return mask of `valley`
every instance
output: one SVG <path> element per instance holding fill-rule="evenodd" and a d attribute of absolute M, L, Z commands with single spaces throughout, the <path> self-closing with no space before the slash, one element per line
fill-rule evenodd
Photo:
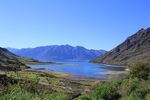
<path fill-rule="evenodd" d="M 34 61 L 34 57 L 30 58 L 21 57 L 12 53 L 6 49 L 0 47 L 0 96 L 1 94 L 0 100 L 8 100 L 14 98 L 13 100 L 16 98 L 19 100 L 63 100 L 123 100 L 131 100 L 145 100 L 149 99 L 150 90 L 149 75 L 150 71 L 149 56 L 149 48 L 145 48 L 149 46 L 149 28 L 143 31 L 143 29 L 139 31 L 134 35 L 130 37 L 122 44 L 118 46 L 114 49 L 110 51 L 99 56 L 96 60 L 91 60 L 89 63 L 89 58 L 85 60 L 81 59 L 60 59 L 43 59 L 37 58 Z M 137 48 L 142 51 L 137 51 L 141 53 L 136 52 Z M 132 49 L 132 53 L 128 51 Z M 132 61 L 133 57 L 135 57 L 134 61 Z M 126 44 L 125 48 L 122 47 Z M 126 57 L 126 59 L 122 58 Z M 130 57 L 127 56 L 130 55 Z"/>
<path fill-rule="evenodd" d="M 0 0 L 0 100 L 150 100 L 150 17 L 150 0 Z"/>

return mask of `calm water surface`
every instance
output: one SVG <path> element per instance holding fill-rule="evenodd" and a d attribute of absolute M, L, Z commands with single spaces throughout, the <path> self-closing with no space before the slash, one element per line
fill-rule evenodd
<path fill-rule="evenodd" d="M 114 71 L 122 71 L 126 69 L 126 67 L 120 67 L 110 66 L 95 64 L 90 63 L 87 61 L 52 61 L 55 62 L 62 63 L 73 64 L 77 64 L 75 65 L 33 65 L 29 67 L 34 68 L 46 68 L 51 70 L 55 72 L 62 72 L 71 74 L 83 76 L 94 77 L 108 77 L 108 75 L 98 74 L 99 72 Z"/>

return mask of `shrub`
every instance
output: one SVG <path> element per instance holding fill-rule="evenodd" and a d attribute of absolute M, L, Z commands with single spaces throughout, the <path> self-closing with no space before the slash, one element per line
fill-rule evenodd
<path fill-rule="evenodd" d="M 130 65 L 129 72 L 130 70 L 129 75 L 132 77 L 137 77 L 138 78 L 147 80 L 149 76 L 150 72 L 150 63 L 139 63 L 135 64 L 131 66 Z"/>
<path fill-rule="evenodd" d="M 89 95 L 82 95 L 77 98 L 74 100 L 92 100 Z"/>
<path fill-rule="evenodd" d="M 102 84 L 97 87 L 94 92 L 93 96 L 94 100 L 99 100 L 99 98 L 101 98 L 105 100 L 115 100 L 119 98 L 120 96 L 117 91 L 117 85 L 119 85 L 113 82 L 107 82 L 109 83 Z"/>
<path fill-rule="evenodd" d="M 145 100 L 149 100 L 150 98 L 150 93 L 145 96 Z"/>
<path fill-rule="evenodd" d="M 120 100 L 144 100 L 138 97 L 130 96 L 126 96 L 119 99 Z"/>
<path fill-rule="evenodd" d="M 48 94 L 44 96 L 43 96 L 42 100 L 70 100 L 69 97 L 63 94 Z"/>
<path fill-rule="evenodd" d="M 143 98 L 149 93 L 150 93 L 150 89 L 140 88 L 138 89 L 137 89 L 131 93 L 131 96 L 136 97 L 138 97 L 142 99 Z"/>
<path fill-rule="evenodd" d="M 120 84 L 120 88 L 119 91 L 120 89 L 120 94 L 124 96 L 130 95 L 131 93 L 132 92 L 136 90 L 137 87 L 138 89 L 139 84 L 139 80 L 136 78 L 131 79 L 133 78 L 128 78 L 130 79 L 125 79 L 123 80 L 121 86 Z"/>
<path fill-rule="evenodd" d="M 33 100 L 34 98 L 33 94 L 30 93 L 25 90 L 24 90 L 20 88 L 17 87 L 15 88 L 11 91 L 9 91 L 11 92 L 1 97 L 0 96 L 0 100 Z"/>
<path fill-rule="evenodd" d="M 148 100 L 150 99 L 150 95 L 148 96 L 149 91 L 150 93 L 150 89 L 140 88 L 138 89 L 137 89 L 134 91 L 128 96 L 124 96 L 118 100 Z M 146 99 L 144 99 L 144 98 L 145 98 Z"/>

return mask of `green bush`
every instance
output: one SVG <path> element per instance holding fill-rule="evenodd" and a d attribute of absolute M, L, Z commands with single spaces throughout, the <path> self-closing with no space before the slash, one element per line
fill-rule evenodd
<path fill-rule="evenodd" d="M 109 83 L 105 83 L 98 86 L 95 90 L 93 95 L 93 99 L 96 100 L 100 100 L 98 99 L 102 100 L 100 98 L 104 99 L 105 100 L 115 100 L 119 98 L 120 96 L 117 91 L 117 85 L 119 85 L 114 82 L 107 82 Z"/>
<path fill-rule="evenodd" d="M 42 100 L 70 100 L 69 97 L 63 94 L 48 94 L 44 96 L 43 96 Z"/>
<path fill-rule="evenodd" d="M 143 98 L 149 93 L 150 93 L 150 89 L 140 88 L 138 89 L 137 89 L 131 93 L 131 96 L 136 97 L 138 97 L 142 99 Z"/>
<path fill-rule="evenodd" d="M 90 96 L 88 95 L 82 95 L 77 98 L 73 100 L 92 100 Z"/>
<path fill-rule="evenodd" d="M 150 93 L 145 96 L 145 100 L 150 100 Z"/>
<path fill-rule="evenodd" d="M 34 95 L 30 93 L 23 89 L 17 87 L 15 88 L 11 91 L 9 91 L 11 92 L 5 95 L 0 97 L 0 100 L 34 100 Z"/>
<path fill-rule="evenodd" d="M 150 72 L 150 63 L 139 63 L 135 64 L 131 66 L 130 65 L 129 72 L 130 77 L 137 77 L 138 78 L 147 80 L 149 76 Z"/>
<path fill-rule="evenodd" d="M 130 96 L 126 96 L 119 99 L 120 100 L 144 100 L 138 97 Z"/>
<path fill-rule="evenodd" d="M 139 86 L 139 82 L 141 82 L 137 79 L 139 78 L 132 78 L 134 79 L 130 78 L 129 79 L 125 79 L 123 80 L 121 85 L 120 86 L 120 93 L 122 96 L 126 96 L 131 94 L 131 92 L 135 91 Z"/>
<path fill-rule="evenodd" d="M 93 98 L 90 100 L 105 100 L 102 98 Z"/>
<path fill-rule="evenodd" d="M 150 95 L 147 94 L 150 93 L 150 89 L 138 88 L 140 89 L 137 89 L 134 91 L 128 96 L 124 96 L 118 100 L 149 100 L 150 100 Z M 145 98 L 146 99 L 144 99 L 144 98 Z"/>

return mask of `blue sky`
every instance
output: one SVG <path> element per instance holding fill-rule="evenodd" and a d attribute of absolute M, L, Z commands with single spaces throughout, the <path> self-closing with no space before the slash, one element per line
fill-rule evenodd
<path fill-rule="evenodd" d="M 129 36 L 133 34 L 140 29 L 150 27 L 150 10 L 149 3 L 150 5 L 150 0 L 0 0 L 0 47 L 8 47 L 21 48 L 41 46 L 48 45 L 52 45 L 59 44 L 57 45 L 65 44 L 69 44 L 74 46 L 78 45 L 83 46 L 90 49 L 101 49 L 110 50 L 125 40 Z"/>

